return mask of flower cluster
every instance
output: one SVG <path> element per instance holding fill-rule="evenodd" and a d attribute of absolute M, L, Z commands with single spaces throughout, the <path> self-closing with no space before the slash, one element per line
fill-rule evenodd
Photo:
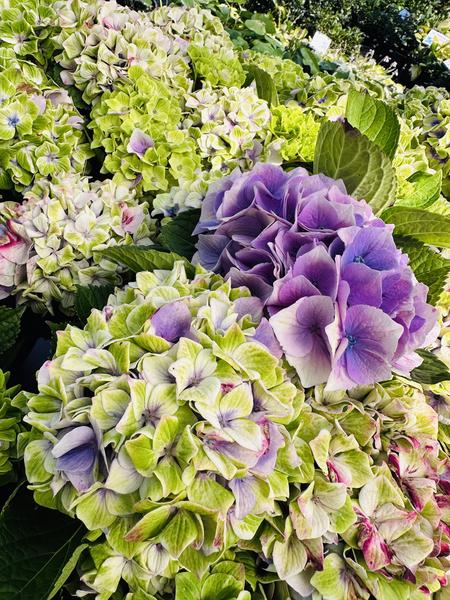
<path fill-rule="evenodd" d="M 63 51 L 55 58 L 62 68 L 61 79 L 67 85 L 74 85 L 83 92 L 83 100 L 87 103 L 93 102 L 102 92 L 111 90 L 117 80 L 126 79 L 129 67 L 135 65 L 139 66 L 152 76 L 158 78 L 174 88 L 185 91 L 190 88 L 188 57 L 182 44 L 153 24 L 148 13 L 140 13 L 118 5 L 114 2 L 99 2 L 93 18 L 87 19 L 76 28 L 62 28 L 56 42 Z"/>
<path fill-rule="evenodd" d="M 318 134 L 320 127 L 320 122 L 315 119 L 312 113 L 307 112 L 299 106 L 293 105 L 284 106 L 283 105 L 272 108 L 272 117 L 270 130 L 275 139 L 281 141 L 280 153 L 284 161 L 288 162 L 295 160 L 305 162 L 313 162 L 316 143 Z"/>
<path fill-rule="evenodd" d="M 223 88 L 219 91 L 205 87 L 187 96 L 185 101 L 186 107 L 190 111 L 182 126 L 189 129 L 192 137 L 196 140 L 199 153 L 207 167 L 221 176 L 229 173 L 237 166 L 243 169 L 251 168 L 264 154 L 264 143 L 267 136 L 270 123 L 271 115 L 267 102 L 258 98 L 256 91 L 252 88 Z"/>
<path fill-rule="evenodd" d="M 77 285 L 102 284 L 109 283 L 116 284 L 120 282 L 120 268 L 109 260 L 102 258 L 101 251 L 114 245 L 150 243 L 151 224 L 146 203 L 137 204 L 134 192 L 125 186 L 118 186 L 109 180 L 91 183 L 88 178 L 73 174 L 52 183 L 47 180 L 41 180 L 25 194 L 24 204 L 4 203 L 1 208 L 2 213 L 8 213 L 10 218 L 3 227 L 3 236 L 0 240 L 0 283 L 3 296 L 12 293 L 20 295 L 20 302 L 32 303 L 37 310 L 52 310 L 52 302 L 58 302 L 63 311 L 71 312 Z"/>
<path fill-rule="evenodd" d="M 343 183 L 320 175 L 311 176 L 302 168 L 287 173 L 275 165 L 259 164 L 243 176 L 238 171 L 211 186 L 202 207 L 201 219 L 195 231 L 199 233 L 198 260 L 203 266 L 230 277 L 235 285 L 248 285 L 253 292 L 265 299 L 275 333 L 290 363 L 297 369 L 303 385 L 307 387 L 327 382 L 327 389 L 346 389 L 391 378 L 392 369 L 405 374 L 422 362 L 415 350 L 432 342 L 437 334 L 437 310 L 426 303 L 427 287 L 418 282 L 392 237 L 392 228 L 374 216 L 368 205 L 347 195 Z"/>
<path fill-rule="evenodd" d="M 46 54 L 43 49 L 50 41 L 50 37 L 53 32 L 53 28 L 56 23 L 56 13 L 54 3 L 43 0 L 9 0 L 0 4 L 0 37 L 2 49 L 11 49 L 17 58 L 35 61 L 39 64 L 45 64 Z"/>
<path fill-rule="evenodd" d="M 77 12 L 70 19 L 64 10 L 59 19 L 60 33 L 55 38 L 55 43 L 62 51 L 55 58 L 63 69 L 61 77 L 66 85 L 74 85 L 83 92 L 83 100 L 88 103 L 94 102 L 102 92 L 113 89 L 117 81 L 126 79 L 130 66 L 138 65 L 146 72 L 182 93 L 191 90 L 194 80 L 194 75 L 205 79 L 215 85 L 241 85 L 245 79 L 242 68 L 232 44 L 219 19 L 206 11 L 196 8 L 162 7 L 152 12 L 138 12 L 109 1 L 102 0 L 91 5 L 81 2 Z"/>
<path fill-rule="evenodd" d="M 220 277 L 200 270 L 193 281 L 187 280 L 182 263 L 176 263 L 172 271 L 139 272 L 136 282 L 110 298 L 103 311 L 93 310 L 83 330 L 70 326 L 59 332 L 55 357 L 43 365 L 38 376 L 39 394 L 30 397 L 26 421 L 42 434 L 28 445 L 25 454 L 26 472 L 38 500 L 75 514 L 90 529 L 118 527 L 128 542 L 149 541 L 153 575 L 167 575 L 200 559 L 208 566 L 228 546 L 234 547 L 240 537 L 252 537 L 267 513 L 276 513 L 276 502 L 288 498 L 288 475 L 301 463 L 286 427 L 299 413 L 303 394 L 292 384 L 280 361 L 281 351 L 266 320 L 261 318 L 262 304 L 245 289 L 234 289 Z"/>
<path fill-rule="evenodd" d="M 34 182 L 35 178 L 53 176 L 69 171 L 80 172 L 84 170 L 86 161 L 92 154 L 83 131 L 83 119 L 75 108 L 71 99 L 64 89 L 58 88 L 48 82 L 44 73 L 36 66 L 26 63 L 17 63 L 7 51 L 2 57 L 2 62 L 5 67 L 0 74 L 0 189 L 6 189 L 13 185 L 20 191 Z"/>
<path fill-rule="evenodd" d="M 440 88 L 415 86 L 415 87 L 396 98 L 396 104 L 401 111 L 408 125 L 416 130 L 419 140 L 425 149 L 430 167 L 436 170 L 442 171 L 443 179 L 442 191 L 446 198 L 450 197 L 450 136 L 449 132 L 450 122 L 450 94 L 444 89 Z"/>
<path fill-rule="evenodd" d="M 69 326 L 58 334 L 56 356 L 42 366 L 38 376 L 39 394 L 28 394 L 26 422 L 33 427 L 25 452 L 26 473 L 37 502 L 76 515 L 89 529 L 105 531 L 90 550 L 91 560 L 83 563 L 82 589 L 109 597 L 126 581 L 128 592 L 137 594 L 142 588 L 169 599 L 186 578 L 206 587 L 219 585 L 223 559 L 246 566 L 239 573 L 232 564 L 227 564 L 234 585 L 223 598 L 248 600 L 243 577 L 254 585 L 273 574 L 302 596 L 315 591 L 330 599 L 333 584 L 344 573 L 349 595 L 355 590 L 365 599 L 381 586 L 396 584 L 405 598 L 417 587 L 430 594 L 446 584 L 448 565 L 448 462 L 437 444 L 438 416 L 419 389 L 398 381 L 331 394 L 319 385 L 304 397 L 295 379 L 283 367 L 280 348 L 262 314 L 262 303 L 243 288 L 233 288 L 220 277 L 198 269 L 194 280 L 187 279 L 182 264 L 177 262 L 172 271 L 139 272 L 135 283 L 111 296 L 103 311 L 93 310 L 84 329 Z"/>
<path fill-rule="evenodd" d="M 129 81 L 119 82 L 113 92 L 104 92 L 92 111 L 89 127 L 93 129 L 92 148 L 104 148 L 106 155 L 101 172 L 114 173 L 113 180 L 121 183 L 125 181 L 132 182 L 144 190 L 167 190 L 169 186 L 178 181 L 193 180 L 195 171 L 200 164 L 200 158 L 197 153 L 194 140 L 190 138 L 188 131 L 179 128 L 182 116 L 179 100 L 163 82 L 152 77 L 140 67 L 134 66 L 128 70 Z"/>

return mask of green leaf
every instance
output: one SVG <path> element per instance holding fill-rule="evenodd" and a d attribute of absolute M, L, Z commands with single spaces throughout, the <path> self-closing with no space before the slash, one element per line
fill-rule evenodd
<path fill-rule="evenodd" d="M 418 280 L 428 286 L 428 302 L 432 304 L 436 304 L 443 290 L 447 277 L 450 272 L 450 260 L 444 258 L 439 254 L 415 239 L 402 236 L 395 236 L 395 240 L 397 244 L 409 257 L 409 264 L 414 272 Z"/>
<path fill-rule="evenodd" d="M 190 210 L 181 213 L 161 226 L 160 240 L 169 250 L 187 258 L 190 260 L 195 252 L 195 246 L 197 239 L 192 233 L 200 218 L 200 210 Z"/>
<path fill-rule="evenodd" d="M 255 81 L 257 93 L 259 98 L 268 101 L 269 107 L 278 105 L 279 104 L 278 100 L 277 89 L 270 74 L 256 65 L 251 64 L 244 66 L 247 73 L 246 85 L 249 85 L 253 81 Z"/>
<path fill-rule="evenodd" d="M 184 257 L 179 255 L 174 252 L 167 252 L 156 250 L 151 247 L 129 245 L 113 247 L 103 250 L 102 255 L 129 268 L 132 272 L 137 273 L 143 271 L 152 271 L 156 269 L 160 269 L 171 270 L 176 261 L 181 260 L 185 263 L 186 271 L 189 277 L 193 276 L 195 272 L 194 268 Z"/>
<path fill-rule="evenodd" d="M 395 172 L 388 156 L 372 141 L 344 121 L 324 121 L 320 128 L 315 150 L 314 167 L 314 173 L 323 173 L 331 178 L 343 180 L 348 193 L 358 199 L 364 199 L 370 204 L 375 213 L 378 213 L 392 204 L 395 200 L 395 189 L 396 183 Z"/>
<path fill-rule="evenodd" d="M 102 309 L 105 305 L 109 296 L 114 290 L 114 286 L 110 285 L 105 285 L 97 286 L 93 285 L 87 286 L 79 286 L 78 284 L 74 304 L 76 313 L 81 323 L 84 324 L 89 316 L 93 308 Z"/>
<path fill-rule="evenodd" d="M 89 547 L 89 544 L 83 543 L 78 546 L 75 550 L 70 558 L 63 568 L 51 591 L 46 600 L 50 600 L 55 597 L 57 593 L 62 587 L 66 582 L 69 577 L 74 570 L 76 566 L 81 555 L 85 549 Z"/>
<path fill-rule="evenodd" d="M 417 383 L 430 385 L 439 383 L 440 382 L 450 380 L 450 373 L 446 365 L 435 355 L 429 351 L 422 349 L 417 350 L 417 352 L 423 359 L 423 361 L 421 365 L 411 371 L 411 379 Z"/>
<path fill-rule="evenodd" d="M 69 577 L 71 558 L 78 549 L 86 530 L 79 522 L 59 512 L 42 508 L 35 504 L 32 494 L 23 487 L 19 487 L 14 493 L 5 506 L 0 516 L 0 555 L 2 559 L 0 563 L 0 600 L 43 600 L 53 596 L 59 581 L 63 584 L 63 574 Z"/>
<path fill-rule="evenodd" d="M 0 358 L 13 346 L 19 335 L 20 331 L 21 318 L 24 311 L 24 307 L 12 308 L 0 306 Z"/>
<path fill-rule="evenodd" d="M 450 248 L 450 218 L 445 216 L 419 209 L 399 206 L 395 206 L 384 211 L 381 217 L 384 221 L 395 225 L 395 235 L 408 236 L 418 240 L 426 244 L 430 244 L 439 247 Z"/>
<path fill-rule="evenodd" d="M 261 21 L 256 19 L 247 19 L 244 23 L 247 28 L 251 31 L 252 31 L 258 35 L 265 35 L 266 33 L 266 28 L 265 24 Z"/>
<path fill-rule="evenodd" d="M 395 203 L 398 206 L 406 206 L 425 209 L 435 203 L 440 196 L 442 184 L 442 171 L 437 171 L 436 173 L 432 174 L 424 172 L 417 172 L 408 178 L 408 181 L 413 184 L 413 191 L 409 194 L 407 198 L 403 198 Z"/>
<path fill-rule="evenodd" d="M 362 92 L 355 89 L 351 89 L 348 95 L 346 110 L 346 117 L 349 123 L 382 149 L 386 153 L 388 157 L 393 158 L 397 147 L 400 133 L 400 127 L 398 119 L 393 110 L 386 104 L 380 100 L 376 99 L 369 95 L 366 91 Z"/>

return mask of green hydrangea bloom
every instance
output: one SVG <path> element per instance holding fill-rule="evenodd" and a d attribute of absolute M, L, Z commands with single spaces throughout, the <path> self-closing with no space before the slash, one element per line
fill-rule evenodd
<path fill-rule="evenodd" d="M 154 25 L 148 13 L 137 12 L 110 2 L 101 2 L 98 6 L 92 19 L 86 19 L 75 28 L 62 28 L 56 40 L 62 52 L 55 58 L 62 68 L 61 77 L 65 85 L 74 85 L 83 92 L 82 98 L 87 103 L 92 103 L 104 91 L 111 90 L 117 80 L 126 79 L 129 67 L 135 65 L 140 66 L 152 76 L 161 80 L 182 92 L 188 90 L 192 84 L 189 75 L 190 67 L 184 46 Z"/>
<path fill-rule="evenodd" d="M 222 86 L 233 87 L 231 86 L 241 87 L 245 81 L 245 74 L 242 66 L 237 56 L 234 51 L 221 48 L 217 50 L 198 46 L 192 44 L 189 48 L 189 55 L 192 61 L 195 76 L 209 83 L 214 87 Z"/>
<path fill-rule="evenodd" d="M 274 574 L 297 593 L 311 585 L 327 599 L 330 592 L 318 568 L 349 569 L 350 583 L 356 578 L 361 599 L 366 598 L 385 580 L 401 588 L 406 599 L 415 588 L 407 574 L 414 571 L 417 583 L 434 594 L 445 580 L 448 508 L 444 499 L 449 463 L 438 442 L 438 415 L 419 387 L 398 379 L 382 385 L 358 387 L 349 392 L 327 392 L 319 385 L 304 396 L 295 377 L 285 368 L 256 298 L 199 268 L 193 281 L 188 280 L 180 262 L 173 270 L 138 273 L 136 282 L 112 295 L 103 311 L 93 310 L 84 329 L 69 326 L 59 334 L 55 357 L 41 368 L 38 376 L 39 394 L 28 396 L 28 412 L 24 420 L 34 428 L 25 452 L 26 473 L 37 502 L 76 515 L 90 530 L 105 529 L 107 540 L 99 542 L 97 562 L 82 576 L 87 589 L 113 595 L 123 579 L 131 588 L 126 592 L 139 594 L 144 581 L 151 591 L 192 576 L 178 574 L 187 570 L 205 585 L 222 557 L 252 566 L 258 556 L 261 576 Z M 338 548 L 343 552 L 334 565 L 323 558 Z M 235 598 L 248 600 L 244 589 L 236 588 Z M 164 590 L 149 593 L 164 599 Z"/>
<path fill-rule="evenodd" d="M 129 66 L 139 66 L 152 76 L 162 81 L 182 94 L 192 88 L 195 77 L 202 77 L 214 85 L 242 85 L 245 78 L 242 68 L 232 44 L 219 19 L 207 11 L 195 8 L 175 7 L 163 7 L 150 12 L 139 12 L 112 2 L 98 0 L 93 4 L 82 2 L 61 8 L 58 24 L 60 31 L 54 38 L 54 44 L 62 50 L 55 58 L 62 68 L 61 78 L 66 85 L 74 85 L 83 92 L 82 98 L 88 103 L 95 102 L 101 93 L 112 89 L 116 81 L 127 79 Z"/>
<path fill-rule="evenodd" d="M 441 170 L 443 177 L 442 191 L 445 196 L 450 197 L 450 116 L 450 94 L 442 88 L 414 86 L 415 87 L 398 96 L 395 100 L 395 104 L 402 113 L 408 125 L 417 131 L 419 140 L 425 148 L 429 164 L 432 169 Z"/>
<path fill-rule="evenodd" d="M 245 170 L 252 167 L 257 161 L 264 159 L 264 145 L 269 129 L 271 115 L 267 102 L 258 98 L 256 92 L 252 87 L 240 89 L 235 87 L 216 90 L 206 87 L 186 97 L 186 108 L 190 110 L 182 126 L 189 129 L 191 135 L 196 141 L 199 153 L 203 160 L 205 170 L 213 169 L 219 177 L 230 172 L 238 166 Z"/>
<path fill-rule="evenodd" d="M 109 180 L 91 183 L 88 178 L 73 174 L 55 182 L 41 180 L 26 194 L 24 204 L 16 206 L 14 218 L 15 230 L 21 238 L 30 244 L 26 276 L 13 292 L 19 295 L 19 302 L 31 303 L 34 309 L 41 311 L 53 309 L 53 304 L 57 303 L 64 312 L 70 313 L 73 309 L 74 296 L 77 285 L 120 283 L 121 268 L 101 256 L 101 251 L 107 247 L 126 244 L 149 244 L 153 226 L 148 214 L 147 203 L 138 204 L 133 190 L 125 186 L 118 186 Z"/>
<path fill-rule="evenodd" d="M 299 160 L 305 162 L 313 162 L 315 147 L 320 126 L 320 122 L 314 118 L 312 114 L 307 112 L 299 106 L 292 105 L 286 106 L 281 105 L 276 107 L 272 108 L 272 117 L 270 129 L 274 137 L 282 141 L 280 152 L 284 161 Z"/>
<path fill-rule="evenodd" d="M 10 48 L 18 58 L 36 61 L 39 64 L 45 64 L 48 52 L 43 51 L 53 32 L 56 21 L 56 13 L 52 2 L 44 0 L 0 0 L 0 37 L 2 48 Z"/>
<path fill-rule="evenodd" d="M 0 106 L 0 188 L 5 189 L 13 186 L 19 191 L 32 184 L 35 179 L 41 176 L 56 176 L 69 171 L 82 172 L 85 168 L 87 159 L 93 154 L 87 142 L 82 128 L 83 119 L 76 109 L 66 91 L 50 84 L 41 70 L 32 64 L 12 62 L 12 66 L 0 72 L 0 95 L 2 99 Z M 8 57 L 4 53 L 3 60 L 9 64 Z"/>
<path fill-rule="evenodd" d="M 244 288 L 233 289 L 222 278 L 199 269 L 194 281 L 187 280 L 182 263 L 177 263 L 172 271 L 139 272 L 135 283 L 111 296 L 103 311 L 93 310 L 84 330 L 69 326 L 59 334 L 55 357 L 41 368 L 38 378 L 39 394 L 29 396 L 29 411 L 25 419 L 41 437 L 30 442 L 25 451 L 26 472 L 37 501 L 73 513 L 91 529 L 118 527 L 125 542 L 149 542 L 163 554 L 151 574 L 165 576 L 168 564 L 174 572 L 198 562 L 206 568 L 217 560 L 224 550 L 234 548 L 242 536 L 252 539 L 264 517 L 276 511 L 276 501 L 288 499 L 289 479 L 300 459 L 286 426 L 298 415 L 303 395 L 291 382 L 278 357 L 280 353 L 266 320 L 261 320 L 261 303 Z M 80 450 L 87 460 L 73 470 L 65 460 Z M 225 518 L 230 520 L 224 537 Z"/>
<path fill-rule="evenodd" d="M 188 131 L 179 128 L 182 116 L 179 100 L 165 84 L 147 74 L 142 68 L 136 66 L 129 69 L 129 82 L 118 82 L 115 91 L 104 93 L 92 111 L 89 127 L 93 129 L 92 148 L 103 148 L 106 155 L 101 171 L 114 173 L 113 181 L 118 182 L 131 181 L 145 191 L 154 190 L 166 190 L 177 181 L 194 180 L 195 170 L 200 166 L 200 158 L 196 152 L 195 141 L 190 138 Z"/>

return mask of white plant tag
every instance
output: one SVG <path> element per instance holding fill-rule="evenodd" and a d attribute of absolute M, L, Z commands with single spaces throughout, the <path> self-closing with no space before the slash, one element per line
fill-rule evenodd
<path fill-rule="evenodd" d="M 331 44 L 331 39 L 326 35 L 318 31 L 316 31 L 309 45 L 317 54 L 322 55 L 326 53 Z"/>
<path fill-rule="evenodd" d="M 450 38 L 444 34 L 434 29 L 431 29 L 423 41 L 423 44 L 427 46 L 431 46 L 433 44 L 431 43 L 445 44 L 449 42 L 450 42 Z"/>

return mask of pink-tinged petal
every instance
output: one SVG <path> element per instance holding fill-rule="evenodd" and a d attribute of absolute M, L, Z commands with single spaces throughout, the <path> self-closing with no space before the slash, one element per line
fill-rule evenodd
<path fill-rule="evenodd" d="M 365 519 L 360 528 L 358 544 L 363 554 L 368 567 L 372 571 L 377 571 L 387 566 L 392 562 L 393 554 L 386 543 L 373 525 L 368 519 Z"/>
<path fill-rule="evenodd" d="M 141 206 L 131 207 L 124 206 L 122 209 L 122 213 L 121 220 L 122 228 L 126 233 L 135 234 L 142 223 L 145 215 Z"/>

